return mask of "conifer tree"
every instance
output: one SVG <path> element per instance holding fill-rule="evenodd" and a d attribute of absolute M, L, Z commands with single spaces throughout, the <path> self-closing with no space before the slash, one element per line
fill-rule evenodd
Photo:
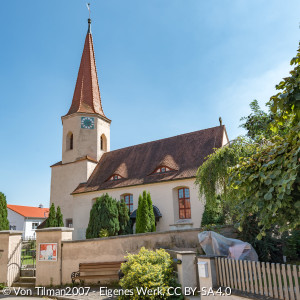
<path fill-rule="evenodd" d="M 120 229 L 119 222 L 118 210 L 117 201 L 111 197 L 107 193 L 97 199 L 91 210 L 90 214 L 90 218 L 87 230 L 86 231 L 86 237 L 87 239 L 91 238 L 95 238 L 99 237 L 100 232 L 102 229 L 106 229 L 109 235 L 109 236 L 113 236 L 117 235 Z"/>
<path fill-rule="evenodd" d="M 150 193 L 149 191 L 147 194 L 147 200 L 149 212 L 150 228 L 150 232 L 155 232 L 156 230 L 155 221 L 155 217 L 154 213 L 153 206 Z"/>
<path fill-rule="evenodd" d="M 7 207 L 6 196 L 2 193 L 0 191 L 0 231 L 3 230 L 9 230 L 9 222 L 7 216 Z"/>
<path fill-rule="evenodd" d="M 48 218 L 46 222 L 46 226 L 47 228 L 50 227 L 57 227 L 57 223 L 55 207 L 54 203 L 51 204 L 53 205 L 51 205 Z"/>
<path fill-rule="evenodd" d="M 142 195 L 139 195 L 138 206 L 136 214 L 136 228 L 135 232 L 137 233 L 141 233 L 142 216 L 141 212 L 143 197 L 142 199 Z"/>
<path fill-rule="evenodd" d="M 61 210 L 59 206 L 58 205 L 56 215 L 56 219 L 57 225 L 55 226 L 60 227 L 64 227 L 63 216 L 61 212 Z"/>
<path fill-rule="evenodd" d="M 140 195 L 141 198 L 139 198 L 139 206 L 138 206 L 136 222 L 137 222 L 136 227 L 136 233 L 142 233 L 151 232 L 151 227 L 149 214 L 149 210 L 146 191 L 143 191 L 143 195 L 142 196 Z"/>
<path fill-rule="evenodd" d="M 128 234 L 127 229 L 128 231 L 128 225 L 130 217 L 129 216 L 129 210 L 123 198 L 122 200 L 117 202 L 118 209 L 119 227 L 120 225 L 119 235 L 123 235 Z"/>

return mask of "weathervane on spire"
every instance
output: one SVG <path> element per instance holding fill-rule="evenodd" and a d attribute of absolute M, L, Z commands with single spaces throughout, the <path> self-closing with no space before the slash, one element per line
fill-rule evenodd
<path fill-rule="evenodd" d="M 91 13 L 90 8 L 90 3 L 87 3 L 86 5 L 88 9 L 89 13 L 89 20 L 90 18 Z"/>
<path fill-rule="evenodd" d="M 90 19 L 91 16 L 90 3 L 87 3 L 86 5 L 88 9 L 89 13 L 88 24 L 88 33 L 91 33 L 91 17 Z"/>

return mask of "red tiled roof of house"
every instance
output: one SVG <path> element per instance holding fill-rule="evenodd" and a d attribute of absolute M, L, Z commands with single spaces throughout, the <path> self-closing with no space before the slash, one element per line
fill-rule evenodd
<path fill-rule="evenodd" d="M 226 130 L 224 125 L 163 139 L 108 152 L 103 155 L 89 179 L 86 183 L 81 183 L 75 190 L 73 194 L 103 190 L 143 184 L 162 182 L 195 177 L 198 167 L 204 162 L 206 157 L 214 151 L 214 148 L 220 148 L 223 143 L 223 135 Z M 174 170 L 161 174 L 153 173 L 154 170 L 163 165 L 169 167 Z M 117 180 L 107 180 L 114 174 L 120 175 L 124 178 Z"/>
<path fill-rule="evenodd" d="M 68 115 L 79 112 L 80 113 L 95 113 L 100 115 L 106 118 L 102 108 L 98 79 L 96 67 L 94 51 L 92 35 L 90 31 L 90 22 L 88 32 L 86 36 L 84 47 L 80 64 L 78 75 L 71 106 L 67 114 Z"/>
<path fill-rule="evenodd" d="M 7 208 L 8 208 L 21 215 L 25 217 L 36 218 L 47 218 L 49 213 L 49 208 L 43 208 L 26 206 L 14 205 L 9 205 L 8 203 Z"/>

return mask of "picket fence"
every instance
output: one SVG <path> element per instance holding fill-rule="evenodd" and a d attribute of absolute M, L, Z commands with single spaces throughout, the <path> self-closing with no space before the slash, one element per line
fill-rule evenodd
<path fill-rule="evenodd" d="M 234 290 L 260 295 L 263 295 L 277 299 L 292 300 L 300 300 L 299 283 L 300 273 L 299 266 L 286 264 L 260 262 L 229 259 L 221 257 L 215 258 L 217 277 L 217 283 L 219 287 L 229 287 Z"/>

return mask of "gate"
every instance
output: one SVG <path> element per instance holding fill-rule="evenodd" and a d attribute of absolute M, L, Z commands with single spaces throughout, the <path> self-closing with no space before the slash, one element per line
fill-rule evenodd
<path fill-rule="evenodd" d="M 32 239 L 28 239 L 30 240 L 24 240 L 22 241 L 21 260 L 21 276 L 28 277 L 35 277 L 36 263 L 36 240 Z"/>

